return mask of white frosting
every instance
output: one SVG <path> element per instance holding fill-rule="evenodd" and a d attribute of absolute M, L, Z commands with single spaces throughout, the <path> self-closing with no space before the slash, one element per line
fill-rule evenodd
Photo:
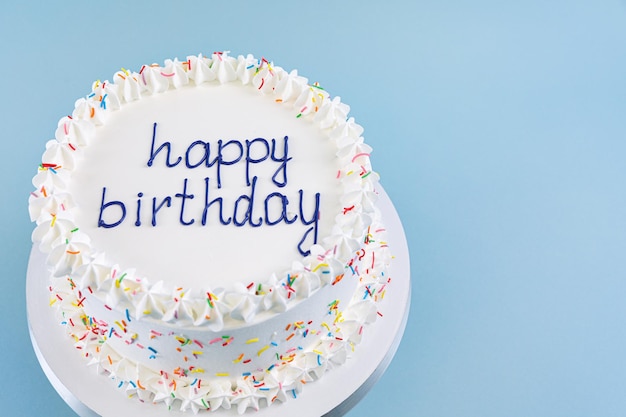
<path fill-rule="evenodd" d="M 124 69 L 114 74 L 113 82 L 95 83 L 89 96 L 77 101 L 72 116 L 60 119 L 53 141 L 48 142 L 29 202 L 30 218 L 37 223 L 32 237 L 47 254 L 52 277 L 51 303 L 58 305 L 65 324 L 86 357 L 140 399 L 169 404 L 178 399 L 183 410 L 236 408 L 239 413 L 297 395 L 305 383 L 319 378 L 327 368 L 343 363 L 362 335 L 363 325 L 376 319 L 375 301 L 384 294 L 389 256 L 375 203 L 377 175 L 371 171 L 368 146 L 363 143 L 362 128 L 347 116 L 349 107 L 297 74 L 250 56 L 234 58 L 217 52 L 211 58 L 197 57 L 144 66 L 136 73 Z M 205 204 L 219 196 L 226 215 L 247 224 L 241 227 L 219 224 L 217 205 L 206 209 Z M 203 152 L 210 148 L 210 161 L 221 146 L 225 143 L 223 165 L 203 166 Z M 235 207 L 241 202 L 250 204 L 252 216 L 247 221 Z M 319 220 L 314 223 L 316 192 L 319 196 Z M 287 153 L 290 158 L 282 168 L 280 157 Z M 168 160 L 177 166 L 165 167 Z"/>

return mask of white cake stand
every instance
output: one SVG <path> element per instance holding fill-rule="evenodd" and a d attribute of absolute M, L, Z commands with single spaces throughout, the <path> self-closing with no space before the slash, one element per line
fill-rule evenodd
<path fill-rule="evenodd" d="M 380 186 L 379 204 L 389 236 L 389 244 L 395 257 L 389 275 L 393 280 L 384 300 L 379 302 L 379 310 L 384 316 L 374 324 L 367 327 L 362 341 L 345 365 L 328 371 L 321 380 L 306 385 L 297 399 L 291 399 L 284 403 L 261 408 L 257 413 L 250 410 L 244 415 L 281 417 L 286 416 L 313 417 L 335 417 L 344 415 L 360 401 L 385 371 L 397 349 L 406 325 L 410 302 L 410 272 L 408 247 L 401 222 L 389 197 Z M 109 378 L 97 374 L 95 368 L 86 366 L 86 362 L 73 347 L 49 306 L 48 277 L 45 267 L 45 257 L 34 246 L 29 261 L 27 276 L 27 310 L 31 341 L 41 366 L 53 386 L 66 403 L 81 417 L 188 417 L 193 414 L 173 409 L 169 410 L 162 404 L 143 403 L 134 398 L 128 399 Z M 210 414 L 220 416 L 235 416 L 236 410 L 219 410 Z"/>

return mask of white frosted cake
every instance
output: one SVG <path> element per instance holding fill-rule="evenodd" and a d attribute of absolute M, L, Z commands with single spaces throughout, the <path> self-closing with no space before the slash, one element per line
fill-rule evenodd
<path fill-rule="evenodd" d="M 347 116 L 350 108 L 318 86 L 261 58 L 214 53 L 211 57 L 195 56 L 142 67 L 137 73 L 122 69 L 109 81 L 94 83 L 91 93 L 77 101 L 71 115 L 60 120 L 53 140 L 48 141 L 29 201 L 30 217 L 37 223 L 32 240 L 48 258 L 50 302 L 78 352 L 126 394 L 144 401 L 197 412 L 227 408 L 240 413 L 297 398 L 308 383 L 324 378 L 324 373 L 344 364 L 379 314 L 375 302 L 383 298 L 390 280 L 387 270 L 391 258 L 376 203 L 377 176 L 370 165 L 370 147 L 363 143 L 362 128 Z"/>

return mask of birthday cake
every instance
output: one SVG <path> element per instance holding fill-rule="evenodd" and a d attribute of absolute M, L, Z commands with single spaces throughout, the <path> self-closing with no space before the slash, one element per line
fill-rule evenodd
<path fill-rule="evenodd" d="M 370 147 L 363 142 L 362 129 L 348 114 L 349 107 L 293 70 L 289 72 L 264 59 L 217 52 L 208 57 L 200 55 L 141 67 L 138 72 L 121 69 L 110 82 L 95 82 L 90 93 L 76 102 L 73 112 L 59 121 L 54 139 L 47 142 L 29 200 L 30 217 L 37 224 L 32 236 L 34 244 L 46 255 L 49 277 L 50 302 L 76 351 L 125 394 L 140 400 L 196 412 L 229 408 L 239 413 L 298 398 L 306 385 L 347 362 L 368 328 L 380 315 L 376 303 L 383 298 L 390 280 L 388 269 L 391 259 L 377 202 L 377 176 L 370 165 Z"/>

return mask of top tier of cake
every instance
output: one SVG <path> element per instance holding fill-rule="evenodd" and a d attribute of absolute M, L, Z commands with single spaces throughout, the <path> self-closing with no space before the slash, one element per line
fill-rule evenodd
<path fill-rule="evenodd" d="M 210 57 L 190 57 L 185 61 L 169 60 L 163 65 L 143 66 L 139 72 L 118 71 L 111 82 L 96 82 L 90 95 L 77 101 L 73 114 L 60 120 L 55 139 L 49 142 L 34 184 L 36 189 L 30 200 L 31 217 L 38 225 L 32 236 L 46 254 L 56 276 L 71 275 L 74 285 L 94 292 L 106 305 L 139 317 L 149 316 L 166 322 L 175 320 L 177 326 L 206 326 L 214 330 L 250 323 L 271 312 L 283 312 L 326 285 L 338 282 L 367 235 L 367 228 L 375 214 L 374 174 L 371 170 L 368 146 L 363 143 L 362 128 L 347 117 L 349 108 L 316 85 L 263 59 L 215 53 Z"/>

